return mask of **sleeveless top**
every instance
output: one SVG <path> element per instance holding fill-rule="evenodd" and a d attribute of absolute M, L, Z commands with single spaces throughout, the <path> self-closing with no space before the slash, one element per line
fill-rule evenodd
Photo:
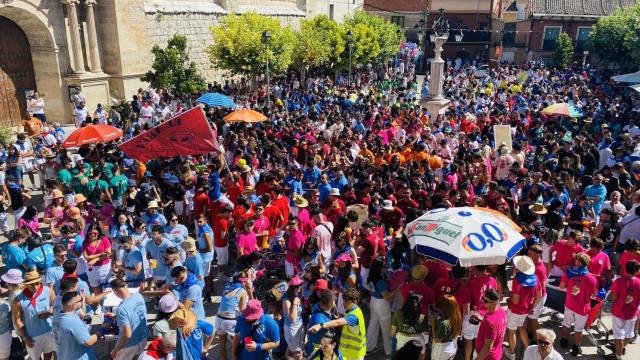
<path fill-rule="evenodd" d="M 229 283 L 225 288 L 224 293 L 221 299 L 220 305 L 218 310 L 218 314 L 225 317 L 234 318 L 238 315 L 239 310 L 238 308 L 241 298 L 245 291 L 240 283 Z M 229 294 L 235 292 L 232 296 Z"/>

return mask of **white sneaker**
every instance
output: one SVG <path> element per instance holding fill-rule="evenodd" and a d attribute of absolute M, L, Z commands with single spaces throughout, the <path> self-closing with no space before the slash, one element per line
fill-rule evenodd
<path fill-rule="evenodd" d="M 509 347 L 507 346 L 503 346 L 503 354 L 510 360 L 515 360 L 515 353 L 511 353 Z"/>

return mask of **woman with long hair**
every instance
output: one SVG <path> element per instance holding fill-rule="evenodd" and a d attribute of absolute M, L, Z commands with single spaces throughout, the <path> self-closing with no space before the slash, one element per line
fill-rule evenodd
<path fill-rule="evenodd" d="M 335 241 L 335 249 L 332 256 L 333 263 L 336 264 L 336 260 L 343 254 L 349 255 L 352 260 L 353 258 L 352 266 L 355 270 L 359 268 L 358 257 L 356 250 L 352 247 L 350 243 L 347 235 L 345 232 L 341 232 L 338 236 Z"/>
<path fill-rule="evenodd" d="M 424 296 L 411 292 L 401 310 L 397 311 L 394 315 L 391 328 L 392 342 L 392 350 L 402 349 L 405 344 L 414 340 L 422 340 L 427 336 L 428 324 L 426 317 L 422 313 L 422 306 L 421 302 Z"/>
<path fill-rule="evenodd" d="M 334 288 L 337 292 L 337 309 L 339 313 L 344 314 L 345 311 L 343 295 L 345 289 L 350 288 L 357 288 L 357 276 L 352 267 L 352 259 L 350 255 L 346 253 L 344 253 L 335 260 L 337 266 L 334 277 L 332 281 Z"/>
<path fill-rule="evenodd" d="M 379 330 L 381 330 L 386 357 L 391 357 L 391 319 L 390 300 L 392 299 L 393 293 L 389 291 L 389 284 L 386 275 L 386 271 L 384 263 L 384 258 L 380 257 L 373 261 L 371 267 L 367 280 L 367 288 L 372 289 L 370 303 L 370 307 L 371 315 L 366 333 L 367 335 L 367 352 L 374 352 L 377 346 Z"/>
<path fill-rule="evenodd" d="M 61 222 L 64 218 L 65 214 L 65 209 L 68 207 L 67 202 L 62 192 L 59 189 L 55 188 L 50 192 L 51 199 L 51 203 L 47 205 L 44 211 L 43 218 L 43 223 L 48 224 Z"/>
<path fill-rule="evenodd" d="M 444 295 L 438 303 L 436 310 L 432 312 L 429 320 L 433 342 L 431 357 L 432 360 L 451 360 L 456 355 L 457 349 L 457 341 L 461 333 L 462 327 L 462 318 L 457 301 L 453 295 Z"/>
<path fill-rule="evenodd" d="M 301 294 L 301 288 L 303 281 L 300 277 L 296 276 L 289 281 L 289 286 L 282 299 L 282 311 L 284 319 L 284 334 L 286 342 L 288 346 L 286 354 L 287 359 L 301 360 L 303 358 L 304 330 L 302 318 L 303 308 Z"/>
<path fill-rule="evenodd" d="M 101 236 L 99 227 L 95 224 L 90 226 L 88 230 L 82 246 L 82 256 L 87 261 L 89 285 L 92 287 L 93 292 L 97 295 L 102 294 L 102 285 L 108 282 L 111 277 L 111 254 L 112 248 L 111 243 L 107 237 Z"/>
<path fill-rule="evenodd" d="M 301 269 L 304 270 L 307 265 L 314 264 L 318 264 L 320 269 L 320 273 L 325 273 L 325 262 L 323 257 L 319 250 L 318 243 L 318 239 L 315 237 L 310 237 L 304 244 L 302 248 L 301 255 Z"/>
<path fill-rule="evenodd" d="M 310 355 L 309 360 L 342 360 L 343 357 L 339 350 L 337 345 L 338 335 L 332 330 L 327 330 L 322 336 L 319 348 L 315 352 Z"/>

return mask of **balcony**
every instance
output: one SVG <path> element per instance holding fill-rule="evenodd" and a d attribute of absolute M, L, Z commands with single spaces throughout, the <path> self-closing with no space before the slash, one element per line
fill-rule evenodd
<path fill-rule="evenodd" d="M 544 39 L 543 41 L 543 45 L 542 50 L 545 51 L 552 51 L 555 49 L 556 45 L 556 39 Z"/>

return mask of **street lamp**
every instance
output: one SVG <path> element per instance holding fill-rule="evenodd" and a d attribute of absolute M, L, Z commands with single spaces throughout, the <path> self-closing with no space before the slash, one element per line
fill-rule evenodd
<path fill-rule="evenodd" d="M 422 10 L 422 17 L 419 21 L 414 27 L 414 28 L 418 29 L 418 35 L 419 43 L 423 50 L 422 63 L 422 68 L 426 71 L 426 62 L 427 56 L 426 58 L 427 42 L 427 32 L 428 18 L 430 14 L 429 9 Z"/>
<path fill-rule="evenodd" d="M 398 49 L 396 49 L 395 57 L 394 62 L 394 72 L 397 65 L 398 59 Z M 397 29 L 396 34 L 396 38 L 399 38 L 401 33 L 401 30 L 399 29 Z"/>
<path fill-rule="evenodd" d="M 589 51 L 587 50 L 583 50 L 583 56 L 582 65 L 583 71 L 586 67 L 586 59 L 589 54 Z"/>
<path fill-rule="evenodd" d="M 266 105 L 268 110 L 270 107 L 270 87 L 269 66 L 269 44 L 271 37 L 271 33 L 266 30 L 262 33 L 262 37 L 265 43 L 267 48 L 266 65 L 266 91 L 267 101 Z"/>
<path fill-rule="evenodd" d="M 352 79 L 352 48 L 353 36 L 353 32 L 350 28 L 347 33 L 348 44 L 349 50 L 349 63 L 348 84 L 348 89 L 351 85 Z"/>
<path fill-rule="evenodd" d="M 440 8 L 439 11 L 439 17 L 434 22 L 433 31 L 430 35 L 431 40 L 435 43 L 434 58 L 431 64 L 430 75 L 430 80 L 429 99 L 431 100 L 440 101 L 444 100 L 442 92 L 443 84 L 444 61 L 441 55 L 444 43 L 448 40 L 449 34 L 449 22 L 444 16 L 444 9 Z M 460 32 L 455 34 L 455 39 L 457 42 L 461 41 L 463 36 L 462 32 Z"/>

